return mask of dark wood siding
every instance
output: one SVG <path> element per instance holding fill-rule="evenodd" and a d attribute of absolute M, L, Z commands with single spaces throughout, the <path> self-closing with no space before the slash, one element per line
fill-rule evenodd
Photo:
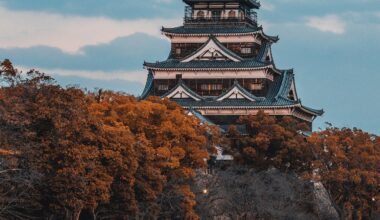
<path fill-rule="evenodd" d="M 184 83 L 191 89 L 197 93 L 202 96 L 218 96 L 233 86 L 235 79 L 183 79 Z M 243 86 L 247 90 L 259 97 L 265 97 L 272 82 L 266 79 L 238 79 L 239 84 Z M 154 83 L 154 94 L 158 96 L 164 95 L 167 92 L 176 86 L 178 80 L 175 79 L 159 80 L 156 79 Z M 261 85 L 259 90 L 252 90 L 252 84 L 259 84 Z M 165 87 L 169 90 L 159 90 Z"/>

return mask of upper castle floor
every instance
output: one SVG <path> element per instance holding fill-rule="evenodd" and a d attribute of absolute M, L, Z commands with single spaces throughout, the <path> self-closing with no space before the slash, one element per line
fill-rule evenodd
<path fill-rule="evenodd" d="M 259 8 L 261 4 L 254 0 L 184 0 L 184 2 L 189 5 L 185 7 L 184 26 L 190 27 L 203 26 L 246 26 L 257 27 L 257 14 L 255 10 Z"/>

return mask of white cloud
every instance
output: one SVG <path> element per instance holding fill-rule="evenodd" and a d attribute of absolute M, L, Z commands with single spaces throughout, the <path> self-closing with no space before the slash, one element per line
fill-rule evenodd
<path fill-rule="evenodd" d="M 346 30 L 346 26 L 345 22 L 340 19 L 337 15 L 326 15 L 328 16 L 318 17 L 309 17 L 307 20 L 307 26 L 311 27 L 323 32 L 330 32 L 336 34 L 344 34 Z"/>
<path fill-rule="evenodd" d="M 100 80 L 106 81 L 119 80 L 131 81 L 133 82 L 145 84 L 147 76 L 147 72 L 143 70 L 141 71 L 106 71 L 108 72 L 102 71 L 90 71 L 76 70 L 54 69 L 44 69 L 38 68 L 38 70 L 47 74 L 53 77 L 56 76 L 66 76 L 64 77 L 72 76 L 79 77 L 87 79 Z M 33 68 L 23 66 L 21 67 L 17 67 L 18 69 L 23 71 L 25 72 Z"/>
<path fill-rule="evenodd" d="M 155 36 L 161 36 L 160 29 L 161 25 L 170 26 L 178 25 L 179 19 L 151 19 L 129 20 L 114 20 L 109 18 L 97 17 L 66 16 L 56 14 L 27 11 L 12 11 L 0 6 L 0 47 L 6 48 L 13 47 L 28 47 L 38 45 L 44 45 L 59 48 L 68 53 L 77 53 L 82 46 L 109 42 L 114 39 L 121 36 L 127 36 L 137 32 L 140 32 Z"/>

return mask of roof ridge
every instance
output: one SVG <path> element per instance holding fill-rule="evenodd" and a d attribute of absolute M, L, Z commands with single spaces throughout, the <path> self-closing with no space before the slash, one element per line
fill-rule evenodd
<path fill-rule="evenodd" d="M 244 87 L 239 84 L 238 80 L 235 79 L 234 82 L 233 86 L 232 86 L 227 90 L 220 95 L 214 98 L 214 100 L 221 101 L 225 99 L 219 100 L 222 98 L 232 91 L 235 87 L 236 88 L 246 96 L 250 97 L 249 98 L 254 100 L 257 101 L 263 100 L 263 99 L 258 97 L 247 91 Z"/>
<path fill-rule="evenodd" d="M 227 55 L 227 58 L 231 59 L 228 56 L 230 56 L 239 61 L 232 60 L 236 62 L 244 60 L 244 59 L 239 56 L 235 53 L 224 46 L 215 36 L 211 34 L 209 37 L 209 38 L 202 46 L 192 53 L 184 58 L 181 59 L 180 62 L 189 62 L 195 60 L 188 60 L 192 57 L 196 55 L 206 48 L 210 43 L 211 41 L 220 49 L 222 53 L 226 53 Z M 215 47 L 214 49 L 216 49 Z"/>
<path fill-rule="evenodd" d="M 180 86 L 187 92 L 191 95 L 195 97 L 200 100 L 204 100 L 204 98 L 192 90 L 184 83 L 182 79 L 179 79 L 179 80 L 175 87 L 174 87 L 163 95 L 161 96 L 162 98 L 166 97 L 180 87 Z"/>
<path fill-rule="evenodd" d="M 139 98 L 140 99 L 146 99 L 149 94 L 150 93 L 152 88 L 153 88 L 153 85 L 154 79 L 152 71 L 149 70 L 148 76 L 147 77 L 146 84 L 142 93 Z"/>

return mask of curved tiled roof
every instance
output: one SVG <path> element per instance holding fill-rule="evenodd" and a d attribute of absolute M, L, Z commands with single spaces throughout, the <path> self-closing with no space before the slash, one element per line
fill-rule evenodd
<path fill-rule="evenodd" d="M 181 105 L 185 107 L 210 108 L 217 107 L 234 108 L 239 107 L 248 108 L 279 107 L 285 107 L 296 106 L 300 103 L 297 102 L 284 99 L 276 99 L 278 100 L 270 99 L 264 99 L 257 101 L 253 102 L 249 100 L 245 99 L 226 99 L 222 101 L 217 101 L 214 99 L 198 101 L 193 100 L 189 99 L 175 99 L 174 101 Z"/>
<path fill-rule="evenodd" d="M 254 33 L 260 30 L 258 29 L 260 28 L 252 27 L 238 27 L 240 26 L 234 27 L 189 27 L 179 26 L 181 27 L 168 28 L 162 27 L 162 32 L 166 33 L 177 34 L 192 35 L 190 34 L 201 35 L 209 35 L 214 34 L 212 35 L 225 34 L 247 34 Z"/>
<path fill-rule="evenodd" d="M 241 92 L 247 97 L 248 97 L 253 100 L 260 100 L 264 99 L 262 98 L 257 97 L 248 91 L 243 87 L 239 84 L 237 80 L 235 80 L 234 83 L 234 85 L 229 89 L 223 93 L 219 96 L 214 99 L 218 100 L 224 96 L 229 93 L 235 88 L 236 88 Z"/>
<path fill-rule="evenodd" d="M 213 35 L 217 36 L 220 35 L 247 35 L 257 33 L 261 34 L 264 38 L 272 42 L 276 42 L 280 39 L 279 38 L 278 36 L 270 36 L 264 33 L 262 27 L 242 26 L 219 27 L 194 27 L 178 26 L 180 27 L 168 28 L 162 27 L 161 31 L 164 33 L 178 35 L 200 35 L 204 36 Z"/>
<path fill-rule="evenodd" d="M 206 117 L 202 115 L 202 114 L 190 107 L 189 110 L 190 113 L 199 119 L 202 123 L 212 125 L 216 125 L 213 122 Z"/>
<path fill-rule="evenodd" d="M 143 91 L 140 97 L 138 98 L 142 99 L 146 99 L 149 96 L 152 91 L 153 87 L 154 79 L 153 73 L 150 71 L 149 71 L 146 83 Z"/>
<path fill-rule="evenodd" d="M 186 83 L 185 85 L 182 80 L 179 80 L 176 86 L 174 87 L 166 93 L 160 97 L 162 97 L 162 98 L 166 97 L 173 92 L 179 87 L 182 87 L 186 92 L 200 100 L 201 100 L 204 98 L 192 90 L 187 86 L 186 87 Z"/>
<path fill-rule="evenodd" d="M 229 61 L 223 61 L 215 60 L 207 61 L 199 60 L 187 62 L 181 62 L 177 60 L 172 59 L 168 59 L 168 60 L 160 62 L 153 63 L 149 63 L 145 62 L 143 65 L 149 69 L 255 69 L 259 68 L 270 67 L 271 65 L 259 61 L 254 59 L 247 59 L 239 62 Z"/>
<path fill-rule="evenodd" d="M 264 42 L 261 46 L 261 48 L 257 57 L 257 59 L 261 61 L 261 62 L 265 62 L 266 60 L 266 56 L 270 48 L 271 44 L 267 42 Z"/>
<path fill-rule="evenodd" d="M 164 95 L 161 97 L 166 97 L 180 86 L 190 94 L 200 100 L 188 99 L 175 99 L 173 100 L 184 107 L 207 108 L 218 108 L 216 107 L 231 108 L 241 107 L 244 108 L 275 108 L 298 107 L 303 111 L 315 115 L 323 115 L 324 111 L 310 108 L 302 105 L 300 100 L 295 101 L 288 98 L 288 97 L 294 78 L 293 70 L 283 70 L 281 76 L 277 77 L 270 88 L 266 97 L 257 97 L 248 91 L 238 83 L 235 81 L 234 85 L 226 92 L 220 96 L 206 99 L 199 95 L 188 87 L 182 80 L 179 80 L 178 84 Z M 247 99 L 225 99 L 221 101 L 217 101 L 219 97 L 221 97 L 226 94 L 235 87 L 255 101 L 251 101 Z M 149 72 L 146 85 L 140 98 L 143 99 L 147 98 L 152 92 L 154 79 L 152 72 Z"/>
<path fill-rule="evenodd" d="M 323 109 L 319 110 L 307 107 L 302 105 L 301 108 L 306 111 L 310 112 L 319 116 L 321 116 L 325 113 Z"/>
<path fill-rule="evenodd" d="M 256 0 L 234 0 L 236 1 L 228 0 L 219 0 L 216 2 L 238 2 L 243 3 L 253 8 L 257 8 L 256 9 L 260 8 L 261 5 L 259 4 L 261 3 Z M 215 0 L 184 0 L 182 1 L 189 5 L 197 3 L 211 2 L 215 2 Z"/>
<path fill-rule="evenodd" d="M 221 50 L 226 54 L 231 57 L 239 61 L 243 60 L 243 58 L 242 58 L 227 48 L 219 41 L 214 36 L 210 36 L 206 43 L 205 43 L 199 48 L 194 52 L 182 59 L 181 61 L 185 60 L 195 55 L 204 49 L 210 42 L 211 41 L 215 43 L 219 48 Z"/>

